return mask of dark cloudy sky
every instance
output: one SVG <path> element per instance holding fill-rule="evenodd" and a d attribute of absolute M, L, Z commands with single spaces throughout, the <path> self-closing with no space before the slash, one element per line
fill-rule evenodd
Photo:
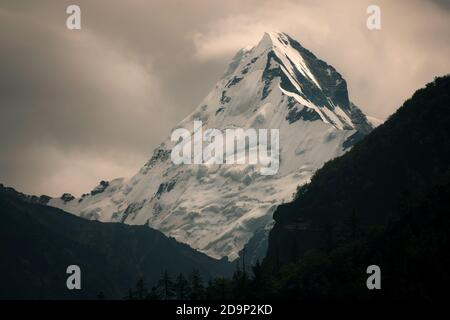
<path fill-rule="evenodd" d="M 286 1 L 144 0 L 77 0 L 65 1 L 0 0 L 0 182 L 28 193 L 58 195 L 65 191 L 77 194 L 88 191 L 102 179 L 133 175 L 147 159 L 156 145 L 170 133 L 171 127 L 186 116 L 210 90 L 223 72 L 234 53 L 243 46 L 255 44 L 265 31 L 285 31 L 335 68 L 347 79 L 351 98 L 368 115 L 385 118 L 417 89 L 437 76 L 450 72 L 450 1 L 405 0 L 401 1 L 322 1 L 318 0 Z M 66 6 L 77 3 L 82 9 L 82 31 L 66 30 Z M 366 27 L 366 9 L 369 4 L 378 4 L 382 11 L 382 30 L 370 32 Z"/>

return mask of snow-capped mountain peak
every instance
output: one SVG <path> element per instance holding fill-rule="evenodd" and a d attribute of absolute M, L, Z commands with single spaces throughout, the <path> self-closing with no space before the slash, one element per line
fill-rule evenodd
<path fill-rule="evenodd" d="M 52 199 L 50 204 L 89 219 L 149 225 L 216 258 L 227 256 L 232 260 L 257 231 L 261 239 L 261 229 L 266 233 L 273 222 L 272 214 L 278 204 L 290 200 L 298 185 L 308 182 L 313 173 L 328 160 L 342 154 L 359 138 L 372 129 L 363 113 L 349 101 L 346 82 L 334 68 L 318 58 L 285 33 L 266 33 L 255 47 L 240 50 L 232 60 L 227 71 L 196 109 L 175 127 L 194 131 L 194 121 L 201 121 L 203 132 L 208 129 L 223 131 L 232 128 L 279 129 L 280 165 L 276 175 L 264 176 L 259 173 L 257 166 L 248 164 L 176 165 L 171 161 L 171 151 L 175 143 L 169 138 L 154 150 L 152 158 L 133 177 L 105 182 L 84 197 L 70 200 Z"/>
<path fill-rule="evenodd" d="M 305 78 L 321 89 L 320 85 L 312 73 L 307 66 L 307 65 L 299 51 L 295 50 L 291 44 L 289 36 L 283 33 L 276 33 L 273 32 L 269 33 L 265 33 L 262 39 L 256 49 L 257 51 L 262 49 L 266 51 L 268 49 L 273 51 L 278 59 L 283 72 L 295 83 L 299 84 L 296 80 L 296 74 L 299 73 Z"/>
<path fill-rule="evenodd" d="M 259 94 L 263 101 L 268 96 L 273 87 L 273 81 L 277 82 L 275 86 L 290 99 L 289 121 L 294 122 L 299 119 L 310 120 L 319 119 L 334 126 L 339 129 L 355 129 L 366 134 L 371 130 L 371 126 L 356 106 L 349 101 L 346 82 L 334 68 L 316 57 L 296 41 L 284 33 L 278 32 L 265 33 L 255 48 L 240 50 L 233 59 L 228 70 L 222 80 L 223 85 L 219 84 L 216 88 L 221 90 L 222 94 L 220 103 L 224 104 L 232 100 L 229 88 L 245 79 L 252 81 L 256 80 L 251 75 L 256 72 L 253 76 L 263 85 L 256 89 L 262 89 L 262 92 L 253 92 L 256 98 Z"/>

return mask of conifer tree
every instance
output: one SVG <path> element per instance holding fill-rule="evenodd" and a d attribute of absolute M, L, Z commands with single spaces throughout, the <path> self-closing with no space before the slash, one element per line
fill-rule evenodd
<path fill-rule="evenodd" d="M 201 299 L 203 298 L 204 290 L 203 281 L 200 274 L 199 270 L 195 269 L 194 269 L 190 276 L 190 299 L 195 300 Z"/>
<path fill-rule="evenodd" d="M 174 286 L 172 280 L 169 275 L 167 271 L 164 271 L 162 278 L 158 281 L 158 286 L 160 293 L 161 298 L 164 300 L 169 300 L 173 298 L 174 296 L 173 288 Z"/>
<path fill-rule="evenodd" d="M 185 278 L 181 272 L 176 279 L 175 285 L 176 295 L 176 299 L 181 300 L 187 299 L 188 298 L 189 290 L 189 284 L 187 280 Z"/>
<path fill-rule="evenodd" d="M 142 300 L 146 298 L 148 293 L 145 281 L 143 277 L 140 277 L 137 282 L 136 287 L 136 297 L 138 300 Z"/>

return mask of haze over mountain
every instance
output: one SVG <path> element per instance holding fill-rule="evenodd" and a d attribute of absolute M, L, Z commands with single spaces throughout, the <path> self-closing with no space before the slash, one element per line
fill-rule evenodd
<path fill-rule="evenodd" d="M 49 204 L 84 218 L 106 222 L 121 222 L 134 225 L 148 225 L 213 257 L 219 258 L 225 256 L 235 260 L 248 241 L 258 232 L 258 242 L 264 242 L 273 223 L 272 214 L 280 203 L 291 200 L 297 186 L 308 182 L 313 173 L 327 161 L 341 155 L 363 136 L 372 130 L 372 126 L 360 109 L 349 100 L 346 82 L 337 71 L 284 33 L 266 33 L 256 47 L 241 49 L 233 59 L 227 71 L 198 107 L 176 127 L 193 131 L 193 121 L 203 121 L 203 133 L 208 129 L 218 129 L 222 131 L 232 128 L 279 129 L 280 137 L 280 166 L 277 174 L 270 176 L 261 175 L 259 165 L 173 165 L 170 155 L 174 143 L 168 139 L 155 149 L 153 156 L 136 175 L 128 179 L 121 178 L 110 181 L 102 181 L 98 187 L 78 199 L 67 194 L 58 199 L 51 199 Z M 236 157 L 245 157 L 245 150 L 236 150 Z M 265 248 L 263 244 L 258 255 L 265 255 Z"/>

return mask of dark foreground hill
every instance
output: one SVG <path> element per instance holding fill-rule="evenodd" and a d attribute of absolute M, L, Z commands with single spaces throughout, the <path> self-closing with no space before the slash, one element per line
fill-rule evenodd
<path fill-rule="evenodd" d="M 293 297 L 364 297 L 369 295 L 366 285 L 366 267 L 373 264 L 380 265 L 384 288 L 375 294 L 389 298 L 411 298 L 437 299 L 450 295 L 446 290 L 450 284 L 450 171 L 450 76 L 439 78 L 414 94 L 395 114 L 356 145 L 345 155 L 329 162 L 315 174 L 310 184 L 300 188 L 295 201 L 279 207 L 274 216 L 276 223 L 270 235 L 268 253 L 264 265 L 271 268 L 277 276 L 278 295 Z"/>
<path fill-rule="evenodd" d="M 103 223 L 82 219 L 55 208 L 46 206 L 9 188 L 0 187 L 0 299 L 46 299 L 96 298 L 100 291 L 107 298 L 122 298 L 141 276 L 150 284 L 155 283 L 165 271 L 172 275 L 180 273 L 189 274 L 196 268 L 204 278 L 229 274 L 231 266 L 228 262 L 215 260 L 146 226 L 132 226 L 115 223 Z M 81 269 L 82 289 L 69 291 L 66 286 L 66 268 L 70 265 L 78 265 Z"/>

